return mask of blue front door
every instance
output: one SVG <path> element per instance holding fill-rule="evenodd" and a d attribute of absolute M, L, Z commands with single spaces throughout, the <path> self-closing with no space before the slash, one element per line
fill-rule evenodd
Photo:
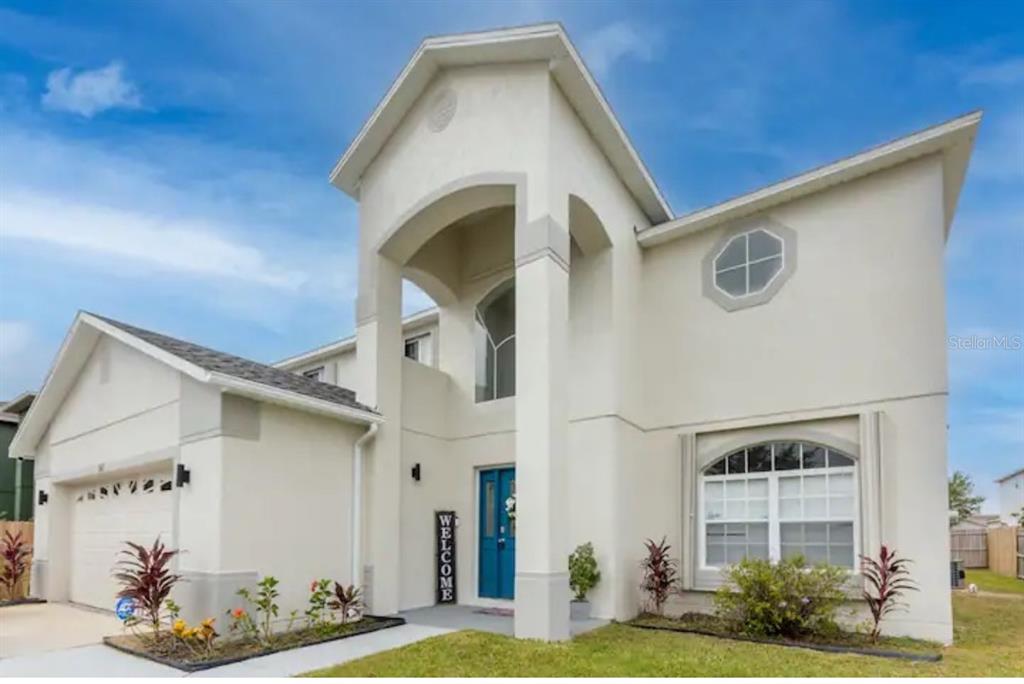
<path fill-rule="evenodd" d="M 506 509 L 506 500 L 515 493 L 515 468 L 500 468 L 480 471 L 479 533 L 479 597 L 512 599 L 514 595 L 515 553 L 515 526 Z"/>

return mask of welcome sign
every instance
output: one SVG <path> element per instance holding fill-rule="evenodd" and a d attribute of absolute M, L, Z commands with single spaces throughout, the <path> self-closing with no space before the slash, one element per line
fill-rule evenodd
<path fill-rule="evenodd" d="M 457 599 L 456 585 L 455 532 L 456 514 L 452 511 L 437 511 L 436 517 L 437 579 L 437 604 L 456 603 Z"/>

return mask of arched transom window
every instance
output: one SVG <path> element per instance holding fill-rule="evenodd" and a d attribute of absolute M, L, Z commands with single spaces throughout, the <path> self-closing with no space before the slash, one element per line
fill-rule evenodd
<path fill-rule="evenodd" d="M 857 487 L 855 461 L 851 456 L 826 446 L 802 442 L 774 442 L 752 445 L 735 451 L 711 463 L 702 472 L 700 507 L 701 567 L 723 567 L 747 557 L 776 560 L 801 555 L 811 564 L 822 562 L 853 569 L 859 551 L 857 541 Z"/>
<path fill-rule="evenodd" d="M 476 402 L 482 402 L 515 395 L 515 286 L 513 278 L 493 289 L 478 305 L 475 313 L 476 325 L 475 335 L 476 357 Z"/>

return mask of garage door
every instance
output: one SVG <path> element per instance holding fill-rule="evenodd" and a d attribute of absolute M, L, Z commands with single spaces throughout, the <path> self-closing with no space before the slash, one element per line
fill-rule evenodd
<path fill-rule="evenodd" d="M 126 540 L 149 546 L 159 536 L 166 544 L 171 544 L 173 487 L 170 471 L 158 471 L 81 486 L 72 495 L 70 590 L 71 601 L 110 610 L 114 607 L 117 588 L 112 573 L 118 555 Z"/>

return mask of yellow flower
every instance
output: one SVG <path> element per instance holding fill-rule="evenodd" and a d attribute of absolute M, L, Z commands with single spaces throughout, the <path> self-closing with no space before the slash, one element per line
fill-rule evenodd
<path fill-rule="evenodd" d="M 184 620 L 179 618 L 173 624 L 173 632 L 177 635 L 181 636 L 185 632 L 187 628 L 187 624 Z"/>

